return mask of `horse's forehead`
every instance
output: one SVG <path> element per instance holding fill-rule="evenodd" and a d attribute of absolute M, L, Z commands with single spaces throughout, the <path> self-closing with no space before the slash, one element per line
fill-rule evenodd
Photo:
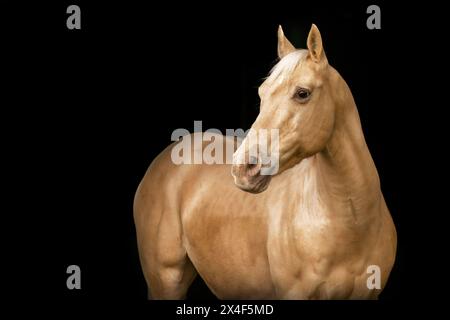
<path fill-rule="evenodd" d="M 296 79 L 299 83 L 299 84 L 308 85 L 312 85 L 318 80 L 317 78 L 318 74 L 311 68 L 308 67 L 306 62 L 303 65 L 297 68 L 294 72 L 291 77 L 292 78 Z"/>

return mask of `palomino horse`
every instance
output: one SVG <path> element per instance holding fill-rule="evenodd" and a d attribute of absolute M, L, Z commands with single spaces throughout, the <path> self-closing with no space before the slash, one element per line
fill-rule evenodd
<path fill-rule="evenodd" d="M 279 129 L 279 171 L 273 176 L 261 174 L 261 164 L 258 158 L 256 164 L 249 161 L 231 165 L 175 165 L 171 159 L 171 151 L 176 143 L 164 150 L 151 164 L 136 193 L 134 205 L 134 213 L 141 264 L 149 290 L 149 299 L 180 299 L 185 297 L 188 288 L 198 273 L 217 297 L 227 299 L 376 299 L 387 281 L 396 256 L 396 230 L 382 194 L 378 174 L 364 138 L 357 109 L 349 88 L 337 71 L 329 65 L 323 49 L 321 36 L 316 26 L 312 25 L 307 41 L 307 50 L 296 50 L 285 37 L 280 26 L 278 33 L 278 53 L 280 60 L 258 91 L 261 99 L 260 113 L 251 129 Z M 235 153 L 234 158 L 247 155 L 252 146 L 247 143 L 248 135 Z M 378 271 L 379 286 L 369 286 L 372 266 Z M 219 135 L 215 137 L 226 143 L 228 138 Z"/>

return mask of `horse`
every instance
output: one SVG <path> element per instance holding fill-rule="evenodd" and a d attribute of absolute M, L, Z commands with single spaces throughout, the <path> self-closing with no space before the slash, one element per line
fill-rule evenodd
<path fill-rule="evenodd" d="M 239 142 L 231 164 L 173 164 L 171 153 L 180 142 L 173 143 L 154 159 L 138 187 L 134 200 L 134 217 L 140 261 L 147 284 L 149 299 L 185 299 L 188 289 L 197 275 L 201 276 L 211 291 L 220 299 L 377 299 L 386 284 L 395 260 L 397 239 L 396 229 L 381 190 L 379 176 L 365 140 L 355 102 L 348 86 L 341 76 L 328 62 L 318 28 L 313 23 L 308 35 L 306 49 L 296 49 L 285 36 L 280 25 L 278 29 L 278 62 L 258 89 L 260 100 L 260 112 L 250 129 L 278 129 L 279 169 L 272 174 L 262 174 L 263 164 L 260 156 L 249 161 L 249 151 L 258 146 L 258 141 L 250 143 L 248 136 Z M 368 271 L 372 265 L 379 269 L 379 286 L 370 286 Z M 237 139 L 216 134 L 215 139 L 224 144 Z M 198 146 L 192 146 L 192 152 L 198 152 Z M 191 134 L 182 139 L 193 139 Z"/>

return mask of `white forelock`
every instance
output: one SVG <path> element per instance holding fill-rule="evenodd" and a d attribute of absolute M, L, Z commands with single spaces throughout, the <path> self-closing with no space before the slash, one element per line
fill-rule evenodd
<path fill-rule="evenodd" d="M 301 49 L 292 52 L 287 55 L 280 60 L 271 70 L 267 79 L 270 82 L 274 82 L 284 74 L 289 74 L 293 72 L 296 68 L 306 57 L 309 50 Z"/>

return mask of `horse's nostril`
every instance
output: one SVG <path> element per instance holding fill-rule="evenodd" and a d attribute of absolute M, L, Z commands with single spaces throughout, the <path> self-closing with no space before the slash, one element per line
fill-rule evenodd
<path fill-rule="evenodd" d="M 255 177 L 259 175 L 262 166 L 259 158 L 254 156 L 249 156 L 248 158 L 248 162 L 240 164 L 237 163 L 232 166 L 231 172 L 234 177 L 240 179 L 246 179 Z"/>
<path fill-rule="evenodd" d="M 250 161 L 250 163 L 246 165 L 246 174 L 249 176 L 255 176 L 259 174 L 261 167 L 261 165 L 257 158 L 251 158 Z"/>

